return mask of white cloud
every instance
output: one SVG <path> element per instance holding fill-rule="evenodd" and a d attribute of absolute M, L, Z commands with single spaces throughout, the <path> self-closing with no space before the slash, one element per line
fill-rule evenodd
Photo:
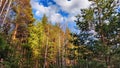
<path fill-rule="evenodd" d="M 63 18 L 64 19 L 60 14 L 57 13 L 52 15 L 49 17 L 49 21 L 50 20 L 53 22 L 60 23 L 58 22 L 63 22 Z"/>
<path fill-rule="evenodd" d="M 57 3 L 56 4 L 60 6 L 60 10 L 61 9 L 66 12 L 70 14 L 69 15 L 66 21 L 69 22 L 74 22 L 75 18 L 76 20 L 75 16 L 80 13 L 80 9 L 87 8 L 89 7 L 90 3 L 88 0 L 69 0 L 71 1 L 65 0 L 53 0 Z"/>
<path fill-rule="evenodd" d="M 68 20 L 67 18 L 67 22 L 74 22 L 75 18 L 76 19 L 75 15 L 69 15 Z"/>
<path fill-rule="evenodd" d="M 66 12 L 71 13 L 69 14 L 74 14 L 79 13 L 80 9 L 85 8 L 87 8 L 89 6 L 90 2 L 87 0 L 70 0 L 72 1 L 64 0 L 54 0 L 57 4 L 58 5 L 62 8 L 61 9 L 65 11 Z"/>
<path fill-rule="evenodd" d="M 38 3 L 38 0 L 31 0 L 31 4 L 33 9 L 37 10 L 35 13 L 36 16 L 38 16 L 42 17 L 43 14 L 46 14 L 48 17 L 50 22 L 51 20 L 52 23 L 61 22 L 74 22 L 75 18 L 75 16 L 79 13 L 81 8 L 87 8 L 89 6 L 90 2 L 87 0 L 70 0 L 72 1 L 64 0 L 54 0 L 54 3 L 55 1 L 57 5 L 54 5 L 50 3 L 48 7 L 43 6 L 43 5 Z M 61 10 L 68 13 L 69 14 L 68 17 L 64 17 L 59 13 L 57 12 L 60 10 Z"/>
<path fill-rule="evenodd" d="M 63 22 L 63 18 L 62 15 L 59 14 L 58 11 L 59 10 L 57 6 L 53 5 L 51 5 L 47 7 L 43 6 L 43 5 L 38 3 L 37 1 L 31 0 L 31 4 L 33 9 L 37 10 L 35 13 L 36 16 L 38 16 L 42 17 L 44 13 L 45 14 L 46 14 L 48 18 L 48 20 L 52 22 L 53 24 L 57 22 Z"/>
<path fill-rule="evenodd" d="M 39 4 L 39 3 L 32 0 L 31 3 L 33 9 L 37 10 L 38 11 L 34 14 L 40 15 L 38 14 L 44 14 L 49 12 L 48 9 L 49 11 L 49 7 L 44 7 L 44 6 Z"/>

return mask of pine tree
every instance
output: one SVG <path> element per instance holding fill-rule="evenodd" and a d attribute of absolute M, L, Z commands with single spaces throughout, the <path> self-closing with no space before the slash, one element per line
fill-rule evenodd
<path fill-rule="evenodd" d="M 29 27 L 29 31 L 30 35 L 29 33 L 28 43 L 31 48 L 32 48 L 33 58 L 34 60 L 35 58 L 35 63 L 34 64 L 36 68 L 40 66 L 39 63 L 39 59 L 41 56 L 41 52 L 43 48 L 44 44 L 43 45 L 44 41 L 45 33 L 44 32 L 42 23 L 37 22 L 37 24 L 35 25 L 31 25 L 31 27 Z"/>
<path fill-rule="evenodd" d="M 9 12 L 8 12 L 6 24 L 8 25 L 9 24 L 13 26 L 9 28 L 6 32 L 8 33 L 9 39 L 7 43 L 9 43 L 10 46 L 14 51 L 13 50 L 11 54 L 10 52 L 10 60 L 7 61 L 11 63 L 12 60 L 14 64 L 13 65 L 15 65 L 15 67 L 19 66 L 20 67 L 28 67 L 28 65 L 27 61 L 30 61 L 27 59 L 29 59 L 27 55 L 26 57 L 26 54 L 30 53 L 31 50 L 29 50 L 30 48 L 30 47 L 25 44 L 29 41 L 27 40 L 29 33 L 28 28 L 30 24 L 31 24 L 35 21 L 34 20 L 32 13 L 32 10 L 30 4 L 30 0 L 24 0 L 26 1 L 22 0 L 12 0 L 12 1 Z M 5 24 L 4 28 L 6 26 Z M 12 59 L 13 57 L 14 59 L 14 60 Z M 29 51 L 29 52 L 28 53 L 28 49 Z M 24 46 L 25 45 L 27 46 Z M 12 63 L 11 65 L 12 66 Z"/>
<path fill-rule="evenodd" d="M 81 14 L 77 16 L 77 20 L 75 21 L 78 27 L 77 27 L 80 32 L 75 34 L 73 34 L 73 38 L 74 38 L 73 44 L 77 46 L 77 49 L 74 50 L 78 50 L 78 57 L 80 58 L 81 55 L 81 58 L 85 60 L 86 62 L 90 60 L 96 61 L 100 63 L 101 63 L 105 62 L 103 63 L 109 68 L 111 67 L 111 63 L 113 63 L 111 61 L 115 59 L 112 59 L 113 53 L 114 50 L 116 50 L 116 48 L 114 49 L 114 47 L 118 44 L 119 44 L 117 39 L 118 35 L 117 36 L 118 32 L 118 28 L 119 30 L 118 23 L 118 17 L 119 19 L 118 13 L 115 12 L 115 9 L 116 5 L 114 0 L 98 0 L 100 1 L 94 0 L 93 2 L 88 9 L 83 9 L 81 10 Z M 91 33 L 92 30 L 92 35 Z"/>

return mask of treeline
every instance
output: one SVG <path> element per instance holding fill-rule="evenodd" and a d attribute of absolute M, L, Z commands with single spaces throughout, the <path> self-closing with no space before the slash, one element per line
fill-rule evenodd
<path fill-rule="evenodd" d="M 76 29 L 80 31 L 76 33 L 71 33 L 69 29 L 67 28 L 63 30 L 61 29 L 65 27 L 58 23 L 54 25 L 49 22 L 46 16 L 47 15 L 44 15 L 41 21 L 39 21 L 35 20 L 33 16 L 32 11 L 30 4 L 30 0 L 1 0 L 0 5 L 0 57 L 0 68 L 120 68 L 120 22 L 119 17 L 120 19 L 119 9 L 116 1 L 112 0 L 94 0 L 88 9 L 81 9 L 80 14 L 77 15 L 75 21 L 77 26 Z"/>
<path fill-rule="evenodd" d="M 70 60 L 67 57 L 68 52 L 68 48 L 70 47 L 71 43 L 69 43 L 70 36 L 70 32 L 68 28 L 64 29 L 66 30 L 64 31 L 61 29 L 67 26 L 62 26 L 62 25 L 58 23 L 54 25 L 51 24 L 48 20 L 46 16 L 47 15 L 44 15 L 41 21 L 38 21 L 33 18 L 32 11 L 30 4 L 30 0 L 13 0 L 10 6 L 6 5 L 9 4 L 12 1 L 10 0 L 3 0 L 2 3 L 1 8 L 2 8 L 0 12 L 2 13 L 0 17 L 1 28 L 0 33 L 0 68 L 59 68 L 64 67 L 68 64 L 66 62 Z M 8 8 L 9 7 L 9 12 L 7 12 Z M 8 15 L 7 16 L 7 17 L 4 16 Z M 7 4 L 5 4 L 6 2 Z M 5 22 L 4 20 L 5 18 Z M 69 47 L 68 46 L 69 44 Z"/>
<path fill-rule="evenodd" d="M 19 25 L 17 29 L 15 32 L 15 29 L 11 35 L 12 36 L 4 35 L 6 34 L 1 34 L 1 49 L 4 49 L 0 51 L 1 61 L 1 66 L 4 66 L 6 68 L 6 66 L 12 68 L 57 68 L 59 66 L 60 68 L 66 65 L 66 62 L 70 60 L 67 57 L 68 50 L 68 45 L 71 45 L 71 43 L 68 43 L 70 37 L 69 33 L 70 33 L 69 29 L 66 29 L 66 30 L 64 33 L 61 29 L 59 24 L 53 25 L 49 23 L 46 22 L 47 18 L 48 17 L 44 16 L 41 22 L 37 22 L 33 24 L 31 24 L 27 27 L 25 29 L 24 25 Z M 20 30 L 18 30 L 19 27 Z M 10 39 L 7 39 L 8 38 Z"/>

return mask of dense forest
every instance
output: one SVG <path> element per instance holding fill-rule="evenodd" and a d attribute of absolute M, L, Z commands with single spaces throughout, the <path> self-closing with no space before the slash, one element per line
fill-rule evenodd
<path fill-rule="evenodd" d="M 77 26 L 75 27 L 78 32 L 71 32 L 71 31 L 67 26 L 63 26 L 59 23 L 54 24 L 54 26 L 49 20 L 48 22 L 48 18 L 45 13 L 43 17 L 40 21 L 39 21 L 35 19 L 33 15 L 32 10 L 30 3 L 30 0 L 0 0 L 0 68 L 120 68 L 120 10 L 118 2 L 115 0 L 89 0 L 91 1 L 91 5 L 86 9 L 81 9 L 79 15 L 75 16 L 76 18 L 75 22 Z"/>

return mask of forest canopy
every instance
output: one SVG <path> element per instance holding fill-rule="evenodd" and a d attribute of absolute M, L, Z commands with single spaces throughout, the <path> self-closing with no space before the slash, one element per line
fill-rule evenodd
<path fill-rule="evenodd" d="M 49 21 L 49 17 L 45 13 L 43 16 L 41 20 L 37 20 L 34 16 L 32 8 L 30 2 L 30 0 L 0 0 L 0 68 L 120 68 L 120 18 L 120 14 L 119 1 L 115 0 L 89 0 L 91 3 L 89 7 L 88 8 L 80 9 L 79 13 L 75 16 L 76 20 L 74 22 L 76 25 L 75 30 L 76 28 L 77 32 L 72 32 L 70 28 L 68 28 L 69 26 L 58 23 L 53 24 Z M 75 11 L 74 9 L 71 11 Z"/>

